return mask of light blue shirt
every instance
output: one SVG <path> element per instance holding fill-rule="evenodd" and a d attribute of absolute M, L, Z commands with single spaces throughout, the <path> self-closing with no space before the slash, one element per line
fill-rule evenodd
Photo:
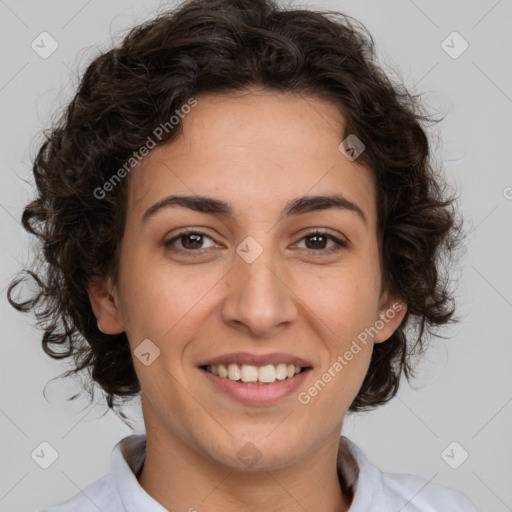
<path fill-rule="evenodd" d="M 432 483 L 418 476 L 410 474 L 384 473 L 369 463 L 362 450 L 345 436 L 341 436 L 338 455 L 338 472 L 340 479 L 353 495 L 353 500 L 348 512 L 477 512 L 471 501 L 461 492 L 451 488 Z M 39 512 L 169 512 L 138 484 L 137 476 L 142 469 L 146 453 L 146 436 L 138 434 L 126 437 L 116 444 L 112 452 L 111 463 L 111 473 L 91 484 L 64 504 L 40 510 Z"/>

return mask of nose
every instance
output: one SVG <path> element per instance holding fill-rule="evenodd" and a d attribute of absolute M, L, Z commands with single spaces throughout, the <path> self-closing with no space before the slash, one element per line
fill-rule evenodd
<path fill-rule="evenodd" d="M 227 274 L 225 283 L 227 292 L 222 305 L 221 315 L 224 322 L 255 337 L 264 338 L 272 337 L 292 323 L 298 316 L 297 298 L 292 289 L 284 264 L 280 264 L 278 258 L 272 250 L 266 249 L 253 261 L 249 263 L 236 253 L 233 270 Z"/>

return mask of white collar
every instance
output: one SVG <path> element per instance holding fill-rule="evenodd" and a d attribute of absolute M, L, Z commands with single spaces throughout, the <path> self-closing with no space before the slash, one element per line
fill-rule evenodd
<path fill-rule="evenodd" d="M 150 512 L 168 512 L 165 508 L 161 505 L 140 486 L 137 477 L 143 466 L 146 454 L 146 437 L 143 433 L 126 437 L 117 443 L 112 452 L 112 478 L 126 512 L 139 512 L 143 510 Z M 353 497 L 350 512 L 363 512 L 368 510 L 375 492 L 380 480 L 380 472 L 369 463 L 361 449 L 345 436 L 340 436 L 337 464 L 340 484 L 346 494 Z"/>

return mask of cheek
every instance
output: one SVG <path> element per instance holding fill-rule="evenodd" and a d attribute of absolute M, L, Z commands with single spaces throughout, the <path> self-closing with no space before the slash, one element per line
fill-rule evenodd
<path fill-rule="evenodd" d="M 194 311 L 205 292 L 211 285 L 208 278 L 200 280 L 193 276 L 192 266 L 184 270 L 171 267 L 165 258 L 150 258 L 142 252 L 126 251 L 127 254 L 122 263 L 122 271 L 120 276 L 121 286 L 121 306 L 123 319 L 127 336 L 134 339 L 143 338 L 167 339 L 176 324 L 183 326 L 183 320 L 189 313 Z"/>
<path fill-rule="evenodd" d="M 360 331 L 375 321 L 375 316 L 378 306 L 378 287 L 371 270 L 364 266 L 358 267 L 348 265 L 344 268 L 336 269 L 325 275 L 314 279 L 314 287 L 308 278 L 302 282 L 299 296 L 308 307 L 332 332 L 337 334 L 338 343 L 345 343 L 347 339 L 357 336 Z"/>

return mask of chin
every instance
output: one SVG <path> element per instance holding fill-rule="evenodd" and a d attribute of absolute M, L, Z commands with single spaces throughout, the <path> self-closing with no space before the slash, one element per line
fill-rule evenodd
<path fill-rule="evenodd" d="M 245 435 L 241 438 L 237 439 L 231 439 L 229 443 L 224 445 L 222 449 L 210 454 L 216 461 L 228 467 L 233 470 L 250 472 L 276 470 L 287 466 L 296 460 L 301 443 L 291 439 L 289 435 L 284 437 L 275 435 L 272 431 L 276 426 L 270 427 L 268 425 L 259 429 L 252 435 Z"/>

